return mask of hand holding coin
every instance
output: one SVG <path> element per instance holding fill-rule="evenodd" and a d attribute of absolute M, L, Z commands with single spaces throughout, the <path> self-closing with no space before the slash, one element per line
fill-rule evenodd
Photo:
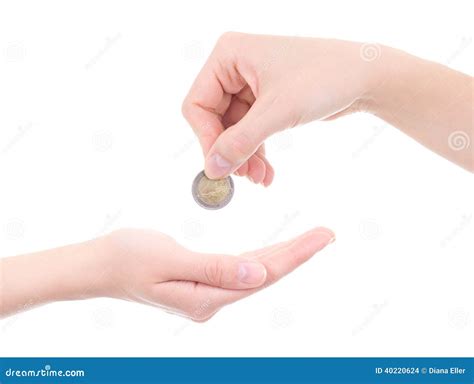
<path fill-rule="evenodd" d="M 192 193 L 195 200 L 200 206 L 207 209 L 216 210 L 222 208 L 228 204 L 232 198 L 234 190 L 234 184 L 232 179 L 230 176 L 220 179 L 210 179 L 205 175 L 204 171 L 201 171 L 194 180 L 192 188 Z"/>

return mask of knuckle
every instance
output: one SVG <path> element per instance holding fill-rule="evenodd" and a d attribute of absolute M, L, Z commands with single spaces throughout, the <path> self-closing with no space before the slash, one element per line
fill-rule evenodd
<path fill-rule="evenodd" d="M 207 263 L 204 270 L 206 279 L 209 283 L 211 285 L 217 286 L 221 286 L 223 279 L 223 272 L 222 263 L 218 260 L 212 260 Z"/>
<path fill-rule="evenodd" d="M 187 119 L 188 119 L 191 113 L 192 106 L 190 101 L 186 98 L 183 102 L 181 106 L 181 111 L 183 116 Z"/>
<path fill-rule="evenodd" d="M 196 322 L 203 322 L 207 321 L 214 316 L 214 315 L 218 310 L 219 309 L 212 305 L 211 301 L 208 299 L 204 301 L 196 308 L 189 314 L 189 318 Z"/>
<path fill-rule="evenodd" d="M 208 141 L 214 143 L 217 137 L 217 136 L 212 129 L 211 127 L 210 129 L 210 124 L 205 124 L 200 127 L 199 127 L 195 130 L 201 140 L 206 141 Z"/>
<path fill-rule="evenodd" d="M 220 56 L 221 61 L 224 57 L 232 56 L 234 54 L 239 52 L 243 47 L 243 42 L 245 34 L 239 32 L 229 31 L 222 34 L 218 39 L 215 46 L 215 50 Z"/>
<path fill-rule="evenodd" d="M 221 34 L 219 38 L 218 37 L 217 45 L 226 44 L 234 40 L 238 33 L 233 31 L 227 31 L 222 34 Z"/>
<path fill-rule="evenodd" d="M 371 104 L 370 100 L 366 99 L 357 99 L 353 104 L 351 107 L 352 111 L 355 112 L 369 112 L 371 109 Z"/>
<path fill-rule="evenodd" d="M 203 323 L 209 321 L 214 315 L 215 314 L 210 314 L 206 315 L 202 314 L 204 315 L 195 315 L 190 317 L 190 319 L 194 322 L 199 323 Z"/>
<path fill-rule="evenodd" d="M 229 145 L 231 151 L 236 158 L 236 159 L 241 161 L 245 159 L 250 155 L 254 148 L 254 144 L 252 139 L 247 133 L 240 132 L 240 133 L 233 135 L 231 138 Z"/>

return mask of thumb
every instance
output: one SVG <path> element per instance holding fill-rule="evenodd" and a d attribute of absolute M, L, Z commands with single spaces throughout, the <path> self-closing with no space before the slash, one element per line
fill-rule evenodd
<path fill-rule="evenodd" d="M 264 140 L 276 131 L 280 129 L 281 121 L 278 121 L 276 114 L 271 113 L 270 108 L 266 106 L 272 103 L 267 103 L 257 100 L 244 117 L 239 122 L 223 131 L 217 138 L 206 157 L 205 164 L 205 173 L 209 178 L 214 179 L 226 177 L 237 169 L 248 159 L 255 153 Z"/>
<path fill-rule="evenodd" d="M 184 257 L 174 260 L 177 264 L 170 272 L 168 277 L 174 280 L 183 280 L 199 282 L 207 285 L 229 289 L 246 289 L 259 287 L 266 281 L 267 275 L 265 266 L 260 262 L 243 257 L 218 254 L 208 254 L 191 252 L 187 252 Z"/>

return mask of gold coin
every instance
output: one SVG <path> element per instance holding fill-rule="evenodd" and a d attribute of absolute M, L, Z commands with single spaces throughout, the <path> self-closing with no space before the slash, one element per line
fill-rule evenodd
<path fill-rule="evenodd" d="M 232 198 L 234 191 L 234 186 L 232 178 L 229 176 L 225 178 L 213 180 L 208 178 L 202 170 L 194 180 L 192 188 L 192 193 L 195 200 L 201 207 L 208 209 L 218 209 L 222 208 L 228 204 Z"/>

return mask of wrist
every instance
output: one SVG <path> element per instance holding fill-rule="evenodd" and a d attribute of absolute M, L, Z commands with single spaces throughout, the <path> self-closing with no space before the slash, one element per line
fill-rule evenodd
<path fill-rule="evenodd" d="M 105 241 L 101 237 L 92 240 L 55 249 L 48 251 L 43 255 L 38 255 L 38 259 L 36 264 L 41 263 L 39 269 L 44 279 L 44 294 L 48 301 L 77 300 L 106 296 L 109 288 L 109 281 L 110 269 L 108 261 L 109 255 L 108 248 Z"/>
<path fill-rule="evenodd" d="M 387 46 L 379 46 L 379 57 L 367 66 L 370 71 L 370 79 L 364 99 L 366 100 L 367 111 L 372 114 L 386 120 L 388 116 L 392 116 L 394 107 L 401 103 L 406 95 L 404 89 L 417 79 L 411 75 L 412 60 L 416 58 L 406 53 Z"/>
<path fill-rule="evenodd" d="M 71 286 L 72 299 L 84 299 L 98 297 L 108 297 L 112 286 L 112 253 L 104 235 L 98 238 L 90 240 L 78 245 L 78 257 L 71 260 L 71 264 L 77 268 L 78 279 L 75 285 Z"/>
<path fill-rule="evenodd" d="M 106 295 L 108 286 L 106 277 L 107 271 L 106 267 L 108 255 L 107 248 L 101 238 L 82 243 L 62 247 L 46 251 L 5 258 L 0 261 L 1 282 L 0 299 L 0 317 L 9 314 L 18 312 L 34 306 L 56 301 L 75 300 L 102 296 Z"/>
<path fill-rule="evenodd" d="M 48 295 L 52 301 L 67 300 L 78 300 L 106 296 L 108 288 L 108 277 L 109 273 L 108 260 L 109 253 L 106 244 L 101 237 L 92 240 L 59 248 L 51 251 L 47 261 L 49 266 L 44 272 L 44 276 L 48 278 L 47 289 L 49 291 Z"/>

